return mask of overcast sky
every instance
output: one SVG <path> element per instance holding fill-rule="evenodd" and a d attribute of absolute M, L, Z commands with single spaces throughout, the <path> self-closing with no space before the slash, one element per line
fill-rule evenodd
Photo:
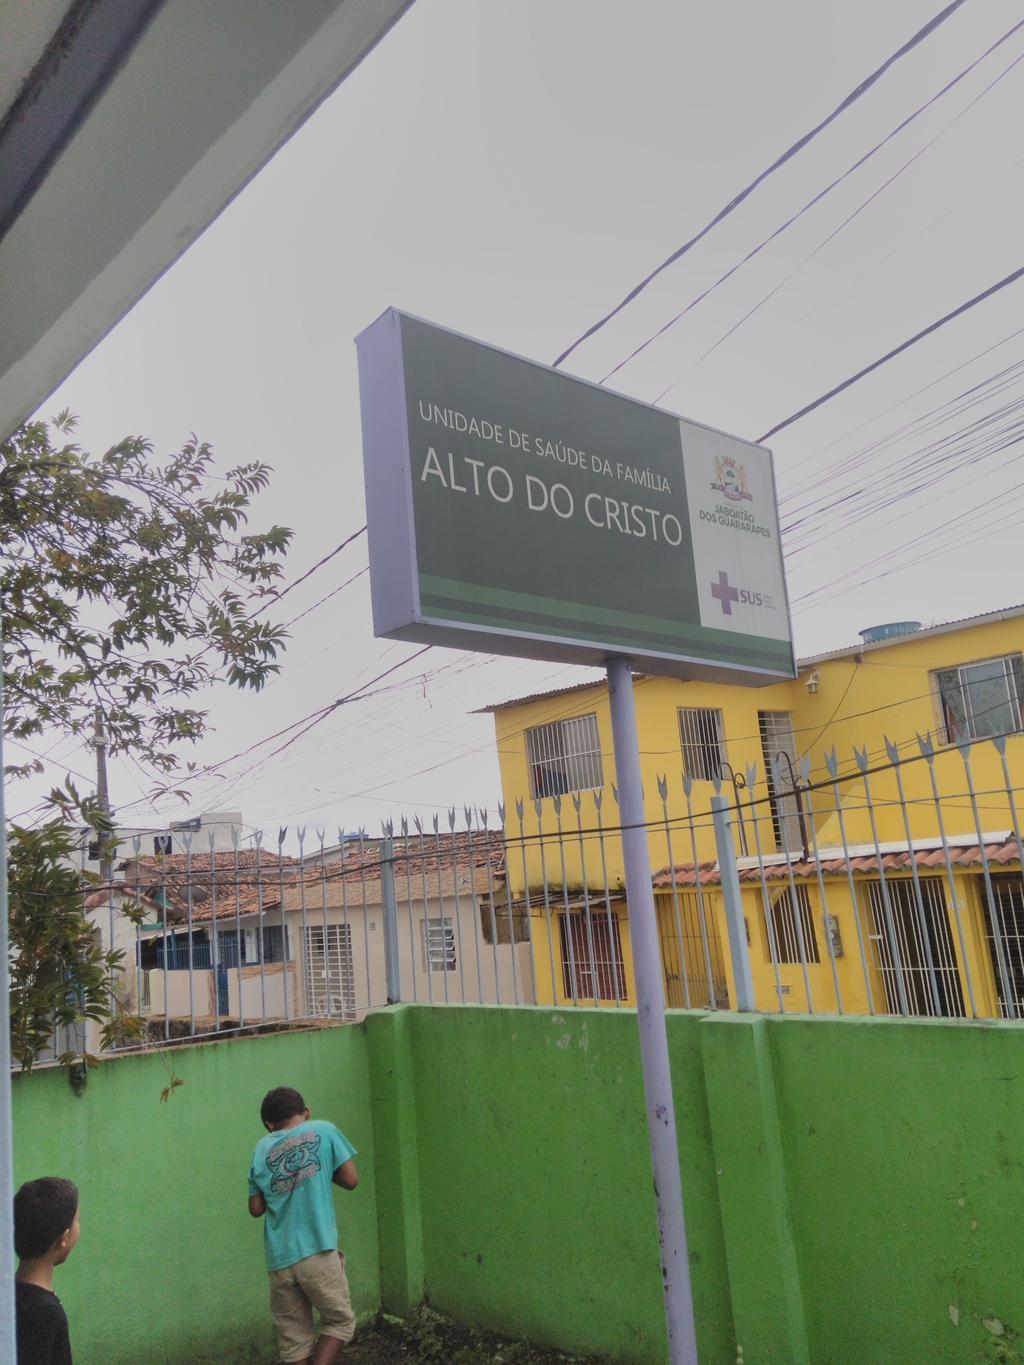
<path fill-rule="evenodd" d="M 164 453 L 194 432 L 213 444 L 223 468 L 258 457 L 277 475 L 256 519 L 295 527 L 288 578 L 307 568 L 364 521 L 354 335 L 389 305 L 547 363 L 836 104 L 940 8 L 938 0 L 787 0 L 681 4 L 660 0 L 422 0 L 46 405 L 43 416 L 67 406 L 80 414 L 82 442 L 100 448 L 128 433 L 147 434 Z M 1021 264 L 1023 29 L 621 371 L 610 385 L 675 412 L 752 438 Z M 1024 400 L 1023 282 L 1003 292 L 773 439 L 798 654 L 848 644 L 869 623 L 910 617 L 933 623 L 1021 600 L 1016 537 L 1022 493 L 1018 448 L 1006 444 Z M 252 827 L 378 828 L 384 815 L 495 803 L 499 790 L 491 717 L 468 714 L 490 701 L 586 678 L 584 670 L 434 650 L 389 678 L 403 687 L 339 711 L 275 759 L 267 746 L 194 787 L 192 810 L 239 809 Z M 985 51 L 1022 17 L 1011 0 L 972 0 L 567 362 L 567 370 L 597 381 Z M 219 690 L 208 698 L 214 728 L 189 758 L 213 765 L 411 654 L 415 647 L 373 640 L 365 575 L 297 623 L 281 677 L 257 699 Z M 185 810 L 142 800 L 150 785 L 136 767 L 116 765 L 111 794 L 126 819 L 157 827 Z M 366 565 L 364 537 L 289 597 L 293 616 Z M 88 773 L 91 752 L 62 743 L 53 758 Z"/>

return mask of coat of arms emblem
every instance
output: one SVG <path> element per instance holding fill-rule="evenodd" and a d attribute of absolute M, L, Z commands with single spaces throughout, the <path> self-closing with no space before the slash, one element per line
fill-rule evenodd
<path fill-rule="evenodd" d="M 734 501 L 752 500 L 752 495 L 746 489 L 746 467 L 727 457 L 716 457 L 714 458 L 715 468 L 715 480 L 711 485 L 712 489 L 721 493 L 728 499 Z"/>

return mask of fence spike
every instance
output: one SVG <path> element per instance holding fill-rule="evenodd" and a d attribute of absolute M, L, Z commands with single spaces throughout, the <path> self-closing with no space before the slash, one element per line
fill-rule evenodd
<path fill-rule="evenodd" d="M 745 768 L 745 779 L 748 790 L 752 793 L 757 782 L 758 768 L 757 763 L 748 763 Z"/>
<path fill-rule="evenodd" d="M 722 791 L 722 779 L 721 770 L 719 770 L 712 779 L 712 783 L 715 794 L 720 796 Z"/>
<path fill-rule="evenodd" d="M 473 824 L 473 808 L 465 805 L 464 810 L 464 815 L 467 831 L 472 830 Z"/>
<path fill-rule="evenodd" d="M 403 837 L 407 837 L 409 828 L 408 820 L 406 816 L 402 815 L 400 822 L 400 829 Z"/>
<path fill-rule="evenodd" d="M 966 766 L 970 761 L 970 757 L 973 741 L 969 739 L 957 740 L 956 745 Z"/>
<path fill-rule="evenodd" d="M 657 779 L 657 788 L 660 799 L 664 802 L 667 798 L 668 792 L 668 786 L 667 775 L 659 775 Z"/>
<path fill-rule="evenodd" d="M 930 732 L 923 735 L 917 733 L 916 738 L 921 755 L 927 759 L 930 763 L 934 759 L 935 751 L 935 747 Z"/>
<path fill-rule="evenodd" d="M 1005 755 L 1007 747 L 1007 737 L 1004 733 L 992 737 L 992 742 L 997 752 L 1001 757 Z"/>
<path fill-rule="evenodd" d="M 323 846 L 326 834 L 326 828 L 317 826 L 317 835 L 319 843 Z"/>
<path fill-rule="evenodd" d="M 839 760 L 835 745 L 824 755 L 824 762 L 829 775 L 834 780 L 838 779 Z"/>
<path fill-rule="evenodd" d="M 239 833 L 237 828 L 232 828 L 231 833 L 231 840 L 234 850 L 237 852 L 239 848 Z"/>
<path fill-rule="evenodd" d="M 504 826 L 506 819 L 506 808 L 504 803 L 498 802 L 498 814 L 500 823 Z"/>
<path fill-rule="evenodd" d="M 435 834 L 439 833 L 439 816 L 435 813 L 432 819 L 432 824 Z"/>
<path fill-rule="evenodd" d="M 810 753 L 808 753 L 798 760 L 797 768 L 803 781 L 809 785 L 810 781 L 811 761 Z"/>
<path fill-rule="evenodd" d="M 595 789 L 592 793 L 595 807 L 598 812 L 601 811 L 603 803 L 603 790 L 599 789 Z"/>
<path fill-rule="evenodd" d="M 533 802 L 535 813 L 539 819 L 541 817 L 543 804 L 541 798 L 535 798 Z"/>
<path fill-rule="evenodd" d="M 521 797 L 516 799 L 515 806 L 517 817 L 521 823 L 524 820 L 525 805 Z"/>
<path fill-rule="evenodd" d="M 770 763 L 772 778 L 776 787 L 780 789 L 784 788 L 786 784 L 783 782 L 784 775 L 781 758 L 780 754 L 775 754 L 771 756 Z"/>
<path fill-rule="evenodd" d="M 582 795 L 576 791 L 571 794 L 571 800 L 576 813 L 579 814 L 581 810 L 582 802 Z"/>
<path fill-rule="evenodd" d="M 306 826 L 304 825 L 297 828 L 297 839 L 300 851 L 300 858 L 303 856 L 303 848 L 306 835 Z"/>
<path fill-rule="evenodd" d="M 417 813 L 413 818 L 414 827 L 419 835 L 423 835 L 423 826 L 421 818 Z"/>
<path fill-rule="evenodd" d="M 486 831 L 488 827 L 488 812 L 487 808 L 482 808 L 479 813 L 480 814 L 481 826 Z"/>
<path fill-rule="evenodd" d="M 454 833 L 456 820 L 456 810 L 454 806 L 449 809 L 448 814 L 449 828 L 452 833 Z"/>
<path fill-rule="evenodd" d="M 215 845 L 215 832 L 211 829 L 208 833 L 208 845 L 211 855 L 213 854 Z"/>
<path fill-rule="evenodd" d="M 693 786 L 693 780 L 691 776 L 684 772 L 682 775 L 682 783 L 684 795 L 688 800 L 692 794 Z"/>
<path fill-rule="evenodd" d="M 612 784 L 611 788 L 614 801 L 615 801 L 616 805 L 620 804 L 619 792 L 616 784 Z"/>
<path fill-rule="evenodd" d="M 277 841 L 279 852 L 287 834 L 288 827 L 284 826 L 279 828 L 278 832 Z"/>
<path fill-rule="evenodd" d="M 868 771 L 869 765 L 869 756 L 867 748 L 861 750 L 855 745 L 853 751 L 856 765 L 861 773 L 864 774 Z"/>
<path fill-rule="evenodd" d="M 561 811 L 561 794 L 555 794 L 552 799 L 553 808 L 557 816 Z"/>
<path fill-rule="evenodd" d="M 900 763 L 900 755 L 898 746 L 885 735 L 884 742 L 887 755 L 891 764 L 895 766 Z"/>
<path fill-rule="evenodd" d="M 262 849 L 263 834 L 263 830 L 256 830 L 254 833 L 254 840 L 257 850 Z"/>

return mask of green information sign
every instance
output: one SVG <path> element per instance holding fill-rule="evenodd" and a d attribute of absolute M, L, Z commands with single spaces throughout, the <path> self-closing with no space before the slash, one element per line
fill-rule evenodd
<path fill-rule="evenodd" d="M 793 658 L 770 451 L 397 312 L 389 310 L 358 338 L 374 626 L 377 635 L 529 657 L 601 665 L 611 656 L 628 656 L 635 668 L 651 673 L 760 682 L 794 675 Z"/>

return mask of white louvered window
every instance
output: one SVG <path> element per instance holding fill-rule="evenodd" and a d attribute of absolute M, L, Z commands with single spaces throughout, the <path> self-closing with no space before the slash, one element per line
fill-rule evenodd
<path fill-rule="evenodd" d="M 596 714 L 590 713 L 526 730 L 527 755 L 530 772 L 531 797 L 535 799 L 601 788 L 603 784 L 602 760 Z"/>
<path fill-rule="evenodd" d="M 423 926 L 424 964 L 426 969 L 433 972 L 454 972 L 456 968 L 456 953 L 454 927 L 452 919 L 446 916 L 424 919 Z"/>
<path fill-rule="evenodd" d="M 776 848 L 781 851 L 800 852 L 803 848 L 803 839 L 799 798 L 793 793 L 796 780 L 797 760 L 791 712 L 762 711 L 757 714 L 769 801 L 769 808 Z M 779 760 L 781 785 L 776 781 L 774 760 Z"/>
<path fill-rule="evenodd" d="M 722 714 L 721 710 L 704 708 L 680 708 L 678 712 L 684 775 L 696 781 L 713 781 L 722 777 L 722 766 L 726 759 Z"/>

